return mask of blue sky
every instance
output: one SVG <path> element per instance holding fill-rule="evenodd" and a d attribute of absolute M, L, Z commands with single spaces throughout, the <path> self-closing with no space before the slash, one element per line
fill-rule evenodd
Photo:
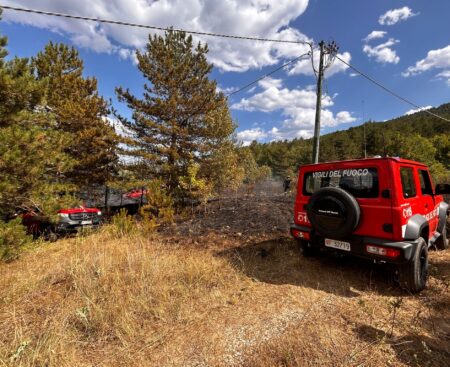
<path fill-rule="evenodd" d="M 375 1 L 349 0 L 344 1 L 330 0 L 227 0 L 77 0 L 41 0 L 27 1 L 0 0 L 0 5 L 8 5 L 159 26 L 170 26 L 201 31 L 280 39 L 314 41 L 336 41 L 340 47 L 340 56 L 395 91 L 423 107 L 436 106 L 450 101 L 450 0 L 414 1 L 379 0 Z M 114 90 L 116 86 L 128 87 L 139 95 L 144 82 L 134 62 L 133 50 L 143 47 L 147 39 L 148 30 L 28 14 L 5 10 L 0 25 L 0 33 L 9 37 L 8 49 L 11 56 L 33 56 L 50 41 L 68 43 L 78 48 L 85 63 L 85 74 L 98 78 L 100 94 L 112 99 L 115 107 L 123 114 L 129 114 L 125 106 L 117 102 Z M 261 141 L 311 136 L 314 123 L 315 80 L 309 60 L 304 60 L 276 73 L 253 88 L 232 96 L 229 101 L 233 117 L 238 125 L 238 136 L 245 144 L 254 139 Z M 403 115 L 412 108 L 378 88 L 336 60 L 326 75 L 323 103 L 323 133 L 361 124 L 364 118 L 380 121 Z M 233 91 L 284 63 L 308 51 L 308 46 L 240 41 L 203 37 L 210 47 L 209 59 L 215 66 L 212 76 L 225 92 Z"/>

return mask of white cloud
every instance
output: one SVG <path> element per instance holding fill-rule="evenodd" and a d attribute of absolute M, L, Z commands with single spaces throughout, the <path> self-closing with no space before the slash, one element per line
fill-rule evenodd
<path fill-rule="evenodd" d="M 288 74 L 291 75 L 301 74 L 306 75 L 314 75 L 312 67 L 310 58 L 306 58 L 299 61 L 289 70 Z M 337 73 L 345 71 L 349 67 L 343 63 L 339 60 L 335 59 L 332 65 L 325 71 L 325 75 L 328 77 Z M 350 63 L 351 57 L 350 53 L 346 52 L 340 54 L 338 52 L 338 56 L 344 60 L 345 62 Z M 316 70 L 318 70 L 319 62 L 319 54 L 316 49 L 314 52 L 314 65 Z"/>
<path fill-rule="evenodd" d="M 437 77 L 440 79 L 445 79 L 448 85 L 450 86 L 450 70 L 447 70 L 442 72 L 438 74 L 437 73 Z"/>
<path fill-rule="evenodd" d="M 411 9 L 406 6 L 401 8 L 388 10 L 386 13 L 380 16 L 378 22 L 382 25 L 393 25 L 400 21 L 404 21 L 411 17 L 418 15 L 420 13 L 413 13 Z"/>
<path fill-rule="evenodd" d="M 249 145 L 253 140 L 259 141 L 268 137 L 269 134 L 260 128 L 256 127 L 257 128 L 253 128 L 241 131 L 237 133 L 237 139 L 242 142 L 244 146 Z"/>
<path fill-rule="evenodd" d="M 216 90 L 217 92 L 221 92 L 226 95 L 227 95 L 237 90 L 239 88 L 235 87 L 222 87 L 218 85 L 217 84 Z"/>
<path fill-rule="evenodd" d="M 282 85 L 282 80 L 280 79 L 276 79 L 268 77 L 258 82 L 259 86 L 263 88 L 264 89 L 268 89 L 272 87 L 276 88 L 280 88 Z"/>
<path fill-rule="evenodd" d="M 280 88 L 273 86 L 248 98 L 244 98 L 239 102 L 232 105 L 231 108 L 240 110 L 251 111 L 271 112 L 282 109 L 286 111 L 298 107 L 308 109 L 314 109 L 316 102 L 316 94 L 314 90 L 296 89 Z M 330 96 L 325 95 L 322 100 L 322 107 L 328 107 L 334 105 Z"/>
<path fill-rule="evenodd" d="M 126 48 L 118 48 L 117 52 L 120 58 L 124 60 L 130 59 L 133 63 L 135 65 L 139 64 L 138 63 L 137 55 L 136 54 L 135 50 L 130 49 Z"/>
<path fill-rule="evenodd" d="M 157 1 L 137 0 L 73 0 L 35 0 L 32 5 L 27 0 L 4 0 L 2 4 L 23 7 L 31 7 L 48 11 L 64 13 L 166 27 L 171 26 L 197 31 L 252 36 L 266 38 L 304 40 L 309 40 L 305 35 L 288 25 L 305 12 L 308 4 L 308 0 L 233 0 L 222 1 L 210 0 L 161 0 Z M 97 52 L 118 53 L 120 57 L 124 57 L 122 49 L 132 49 L 141 48 L 146 44 L 148 33 L 152 30 L 89 22 L 6 10 L 3 15 L 5 20 L 34 26 L 50 30 L 67 36 L 78 46 L 89 48 Z M 304 45 L 247 41 L 199 36 L 194 39 L 209 43 L 209 60 L 223 71 L 237 71 L 241 72 L 251 69 L 258 69 L 265 66 L 276 64 L 280 58 L 290 58 L 298 56 L 308 51 L 308 46 Z"/>
<path fill-rule="evenodd" d="M 109 123 L 109 125 L 113 127 L 117 135 L 124 137 L 130 137 L 134 134 L 124 125 L 123 125 L 121 121 L 116 118 L 112 118 L 108 116 L 104 117 L 103 116 L 103 120 Z"/>
<path fill-rule="evenodd" d="M 373 57 L 377 62 L 384 63 L 392 63 L 397 64 L 400 60 L 399 56 L 395 53 L 397 52 L 391 48 L 400 41 L 391 38 L 386 42 L 373 47 L 367 44 L 363 45 L 363 52 L 367 54 L 369 57 Z"/>
<path fill-rule="evenodd" d="M 404 115 L 409 115 L 422 111 L 427 110 L 432 108 L 434 107 L 430 105 L 428 106 L 422 107 L 415 109 L 408 110 Z"/>
<path fill-rule="evenodd" d="M 341 111 L 336 114 L 336 120 L 338 124 L 343 123 L 347 123 L 356 121 L 356 117 L 355 119 L 348 111 Z"/>
<path fill-rule="evenodd" d="M 438 69 L 443 70 L 438 74 L 436 76 L 441 79 L 446 79 L 448 84 L 450 85 L 450 45 L 443 48 L 429 51 L 424 59 L 417 61 L 415 65 L 408 67 L 406 71 L 401 74 L 405 77 L 407 77 L 419 74 L 426 71 L 434 69 Z"/>
<path fill-rule="evenodd" d="M 248 98 L 244 98 L 240 101 L 232 105 L 230 108 L 247 111 L 259 111 L 268 113 L 276 111 L 280 111 L 285 118 L 281 123 L 279 127 L 274 127 L 269 130 L 263 130 L 260 128 L 256 128 L 245 130 L 237 137 L 242 141 L 247 142 L 259 139 L 274 140 L 312 137 L 314 128 L 315 116 L 316 94 L 314 90 L 308 89 L 290 89 L 272 85 L 267 89 Z M 325 94 L 322 99 L 321 126 L 324 127 L 335 126 L 342 123 L 351 122 L 357 120 L 347 111 L 340 111 L 335 115 L 328 108 L 334 105 L 333 98 Z"/>
<path fill-rule="evenodd" d="M 368 36 L 363 39 L 366 42 L 368 42 L 374 39 L 382 38 L 388 33 L 385 31 L 381 31 L 373 30 Z"/>

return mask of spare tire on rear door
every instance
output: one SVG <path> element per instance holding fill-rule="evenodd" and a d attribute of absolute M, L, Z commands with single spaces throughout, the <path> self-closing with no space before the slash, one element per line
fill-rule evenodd
<path fill-rule="evenodd" d="M 308 217 L 314 229 L 322 236 L 332 238 L 344 238 L 350 235 L 358 225 L 361 213 L 360 207 L 354 196 L 342 189 L 337 187 L 325 187 L 316 191 L 311 197 L 307 206 L 307 211 Z"/>

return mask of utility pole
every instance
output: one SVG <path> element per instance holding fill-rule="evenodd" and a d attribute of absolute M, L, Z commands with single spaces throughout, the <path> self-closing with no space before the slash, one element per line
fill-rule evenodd
<path fill-rule="evenodd" d="M 317 87 L 316 91 L 317 95 L 316 104 L 315 123 L 313 143 L 313 158 L 312 156 L 313 163 L 318 163 L 319 159 L 320 132 L 321 109 L 322 89 L 323 70 L 324 50 L 325 43 L 322 41 L 319 43 L 320 51 L 319 68 L 317 80 Z"/>
<path fill-rule="evenodd" d="M 366 128 L 365 113 L 365 109 L 364 100 L 362 100 L 363 116 L 363 131 L 364 149 L 364 158 L 367 158 L 367 147 L 366 132 Z"/>
<path fill-rule="evenodd" d="M 316 103 L 315 124 L 314 131 L 313 146 L 312 163 L 319 163 L 320 132 L 321 114 L 322 85 L 323 75 L 324 77 L 324 71 L 331 66 L 337 53 L 339 49 L 337 45 L 334 41 L 327 44 L 323 40 L 319 44 L 320 57 L 319 62 L 319 69 L 317 72 L 314 65 L 314 59 L 313 57 L 314 53 L 311 49 L 312 63 L 313 69 L 317 77 L 317 87 L 316 91 L 317 95 Z"/>

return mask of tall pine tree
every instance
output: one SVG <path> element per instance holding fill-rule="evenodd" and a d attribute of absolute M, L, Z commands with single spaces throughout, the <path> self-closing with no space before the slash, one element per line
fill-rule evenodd
<path fill-rule="evenodd" d="M 62 150 L 62 145 L 69 138 L 55 129 L 55 121 L 53 115 L 39 108 L 41 104 L 43 87 L 42 83 L 36 80 L 31 71 L 30 64 L 27 59 L 15 58 L 9 61 L 5 60 L 7 53 L 6 49 L 7 41 L 6 37 L 0 37 L 0 219 L 8 219 L 21 208 L 25 210 L 39 208 L 49 214 L 54 213 L 57 209 L 71 201 L 70 195 L 64 195 L 73 188 L 64 183 L 65 174 L 72 166 L 72 161 Z"/>
<path fill-rule="evenodd" d="M 118 139 L 113 128 L 107 119 L 109 112 L 108 103 L 98 94 L 96 78 L 83 78 L 83 63 L 76 49 L 63 44 L 54 44 L 50 42 L 43 51 L 38 53 L 32 62 L 37 79 L 44 82 L 46 86 L 46 105 L 56 117 L 58 130 L 68 134 L 72 137 L 64 149 L 75 162 L 74 168 L 67 174 L 68 181 L 82 187 L 88 187 L 105 183 L 113 172 L 117 157 L 116 151 Z"/>
<path fill-rule="evenodd" d="M 211 175 L 206 166 L 216 158 L 215 153 L 231 141 L 231 136 L 235 128 L 230 116 L 227 103 L 223 94 L 217 92 L 215 81 L 208 79 L 213 66 L 207 60 L 208 47 L 199 43 L 194 47 L 192 37 L 177 31 L 169 31 L 163 36 L 150 36 L 144 52 L 137 52 L 138 68 L 150 83 L 144 85 L 144 94 L 142 100 L 135 96 L 127 89 L 117 88 L 119 100 L 125 102 L 133 110 L 132 121 L 120 116 L 118 117 L 131 133 L 132 137 L 128 142 L 130 148 L 128 153 L 135 157 L 144 178 L 161 177 L 166 183 L 169 190 L 173 193 L 177 191 L 184 195 L 180 179 L 187 176 L 189 166 L 194 162 L 200 165 L 199 174 Z"/>

